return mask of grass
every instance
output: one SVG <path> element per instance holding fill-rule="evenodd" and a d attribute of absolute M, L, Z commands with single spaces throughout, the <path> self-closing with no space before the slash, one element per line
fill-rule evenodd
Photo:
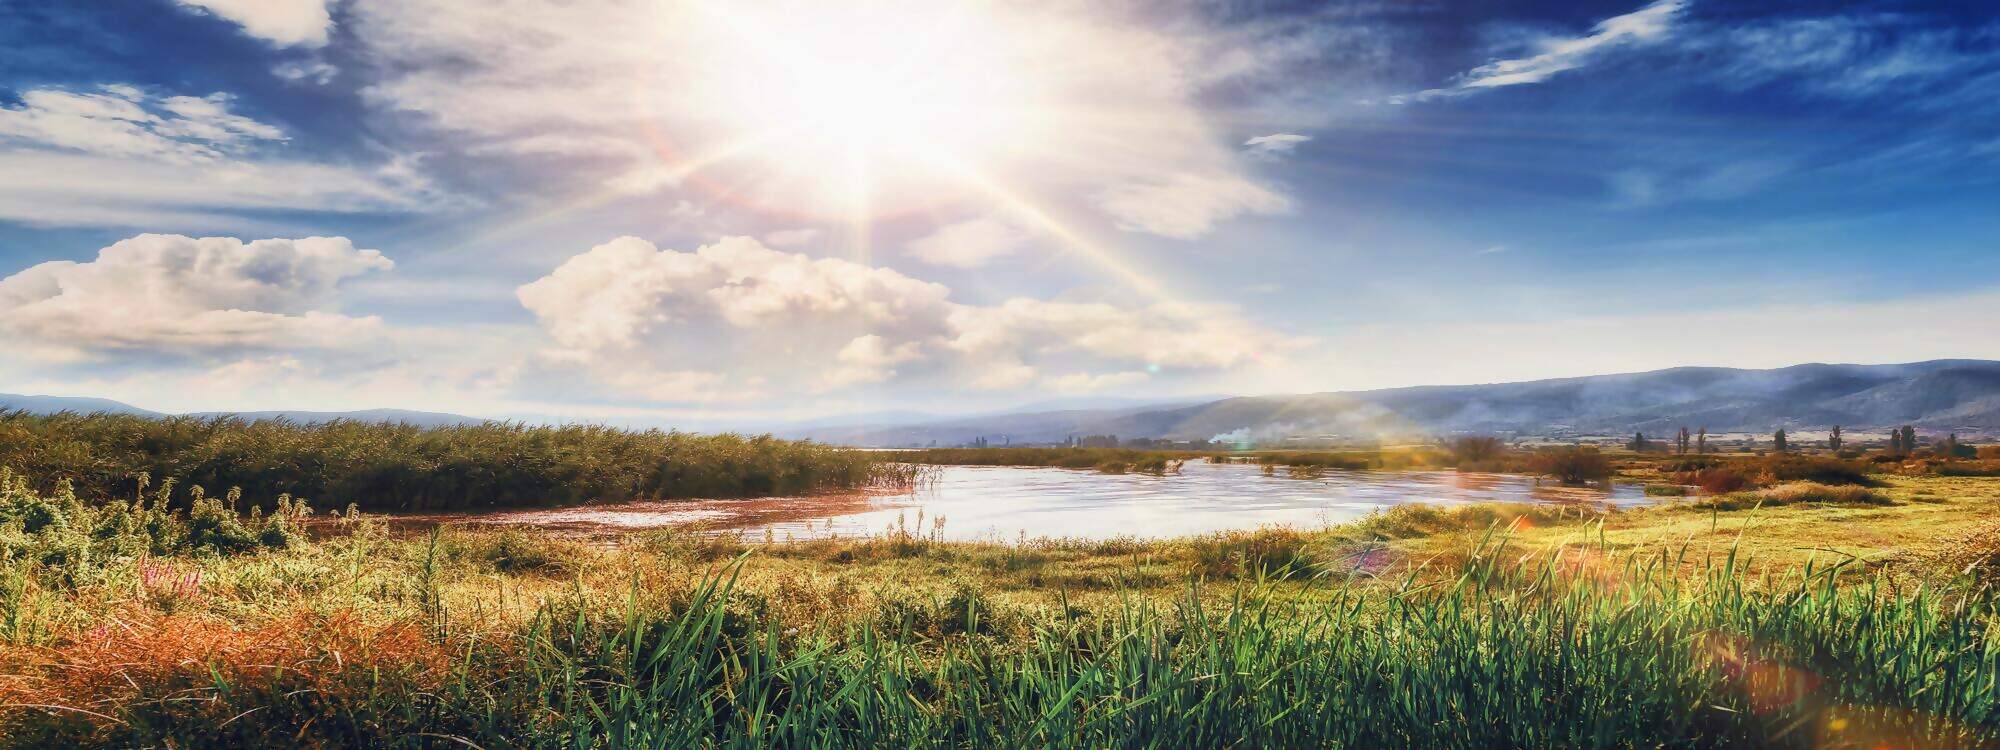
<path fill-rule="evenodd" d="M 65 414 L 46 416 L 0 411 L 0 466 L 10 466 L 51 486 L 62 479 L 98 496 L 130 494 L 133 477 L 144 474 L 214 489 L 241 488 L 243 496 L 273 504 L 280 495 L 308 498 L 325 507 L 359 506 L 366 510 L 456 510 L 531 505 L 565 505 L 596 501 L 782 495 L 863 488 L 876 483 L 909 483 L 913 469 L 888 462 L 876 454 L 775 438 L 651 431 L 636 432 L 596 426 L 536 427 L 493 423 L 435 428 L 349 421 L 304 425 L 277 420 Z"/>
<path fill-rule="evenodd" d="M 1735 508 L 1684 503 L 1621 513 L 1556 506 L 1398 507 L 1353 524 L 1320 530 L 1264 529 L 1177 540 L 1030 540 L 1017 544 L 941 542 L 923 526 L 878 537 L 753 546 L 728 538 L 668 531 L 601 539 L 447 528 L 421 537 L 396 537 L 368 515 L 340 515 L 338 534 L 294 536 L 299 515 L 228 515 L 241 528 L 287 528 L 283 544 L 192 544 L 205 527 L 177 489 L 152 488 L 145 502 L 45 493 L 17 478 L 1 492 L 0 633 L 0 746 L 270 746 L 687 747 L 691 746 L 1690 747 L 1983 746 L 2000 740 L 2000 602 L 1986 581 L 2000 482 L 1977 478 L 1885 477 L 1862 505 L 1795 484 L 1762 491 L 1794 500 Z M 145 512 L 144 523 L 107 520 Z"/>

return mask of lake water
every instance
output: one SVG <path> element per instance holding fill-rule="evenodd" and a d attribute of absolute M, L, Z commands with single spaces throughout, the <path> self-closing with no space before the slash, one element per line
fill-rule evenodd
<path fill-rule="evenodd" d="M 1615 485 L 1608 489 L 1562 487 L 1512 475 L 1422 471 L 1334 471 L 1308 479 L 1264 475 L 1258 465 L 1190 463 L 1178 474 L 1155 476 L 1139 474 L 1113 475 L 1053 468 L 943 467 L 935 482 L 911 494 L 640 503 L 423 518 L 486 525 L 523 525 L 588 532 L 684 526 L 745 532 L 754 538 L 769 534 L 778 539 L 876 535 L 900 524 L 947 539 L 1012 541 L 1023 537 L 1169 537 L 1272 525 L 1314 528 L 1358 519 L 1376 510 L 1411 503 L 1451 506 L 1487 502 L 1630 505 L 1648 502 L 1637 485 Z"/>

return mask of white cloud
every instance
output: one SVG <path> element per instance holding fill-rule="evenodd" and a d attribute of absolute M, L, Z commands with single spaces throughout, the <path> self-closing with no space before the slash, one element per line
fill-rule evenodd
<path fill-rule="evenodd" d="M 306 61 L 291 61 L 279 64 L 272 69 L 272 74 L 287 81 L 300 82 L 309 82 L 319 85 L 329 84 L 341 72 L 337 66 L 318 60 L 308 60 Z"/>
<path fill-rule="evenodd" d="M 212 14 L 242 27 L 245 33 L 281 47 L 290 46 L 317 47 L 327 44 L 333 23 L 329 8 L 332 0 L 178 0 L 183 6 Z"/>
<path fill-rule="evenodd" d="M 1450 87 L 1427 90 L 1414 95 L 1418 99 L 1460 95 L 1480 90 L 1509 86 L 1540 83 L 1557 74 L 1581 67 L 1604 52 L 1622 45 L 1655 43 L 1668 36 L 1682 12 L 1688 6 L 1688 0 L 1656 0 L 1639 10 L 1606 19 L 1595 25 L 1590 34 L 1578 37 L 1548 37 L 1538 43 L 1539 52 L 1529 57 L 1496 60 L 1477 67 L 1459 77 Z"/>
<path fill-rule="evenodd" d="M 1158 181 L 1129 183 L 1101 191 L 1098 197 L 1099 203 L 1121 229 L 1146 232 L 1176 239 L 1195 239 L 1209 233 L 1217 222 L 1248 214 L 1275 214 L 1288 212 L 1292 205 L 1289 198 L 1254 182 L 1242 178 L 1181 175 Z"/>
<path fill-rule="evenodd" d="M 1007 90 L 1025 91 L 1014 126 L 958 154 L 988 183 L 1043 202 L 1092 208 L 1120 229 L 1195 237 L 1234 216 L 1284 211 L 1290 201 L 1246 170 L 1245 155 L 1211 123 L 1212 111 L 1201 101 L 1221 35 L 1205 34 L 1191 11 L 1185 24 L 1120 7 L 1071 3 L 967 4 L 908 0 L 796 4 L 702 0 L 666 4 L 650 0 L 583 0 L 559 4 L 520 0 L 473 4 L 449 0 L 354 0 L 342 20 L 386 76 L 364 93 L 371 102 L 472 142 L 484 153 L 526 159 L 548 153 L 552 137 L 578 158 L 565 163 L 579 190 L 611 188 L 632 193 L 708 191 L 772 212 L 844 217 L 852 212 L 846 192 L 831 197 L 808 189 L 830 167 L 787 160 L 783 152 L 743 143 L 744 129 L 717 117 L 752 97 L 734 89 L 738 60 L 795 53 L 774 27 L 731 23 L 758 13 L 793 21 L 782 31 L 837 51 L 940 44 L 921 33 L 885 39 L 865 36 L 889 29 L 974 28 L 975 50 L 943 50 L 935 65 L 952 65 L 954 52 L 982 55 L 974 74 L 1019 77 Z M 878 171 L 873 181 L 878 208 L 894 211 L 956 199 L 986 201 L 991 196 L 973 182 L 898 165 Z M 888 131 L 920 130 L 921 123 L 885 123 Z M 980 98 L 978 107 L 1005 108 L 996 98 Z M 887 24 L 842 23 L 857 18 L 894 20 Z M 951 139 L 955 134 L 923 131 L 921 137 Z"/>
<path fill-rule="evenodd" d="M 1086 393 L 1099 391 L 1110 388 L 1130 386 L 1145 382 L 1149 379 L 1148 373 L 1141 371 L 1120 372 L 1096 374 L 1088 373 L 1077 373 L 1047 378 L 1043 382 L 1052 390 L 1063 393 Z"/>
<path fill-rule="evenodd" d="M 1252 153 L 1270 156 L 1292 153 L 1299 144 L 1311 141 L 1311 136 L 1291 133 L 1275 133 L 1267 135 L 1253 137 L 1245 141 L 1243 145 Z"/>
<path fill-rule="evenodd" d="M 91 93 L 48 88 L 23 92 L 19 106 L 0 108 L 0 143 L 53 148 L 108 156 L 146 158 L 180 164 L 212 161 L 222 157 L 225 150 L 251 140 L 283 140 L 282 130 L 229 112 L 229 96 L 218 93 L 205 98 L 181 97 L 154 99 L 132 87 L 112 86 Z"/>
<path fill-rule="evenodd" d="M 342 280 L 394 266 L 377 251 L 356 249 L 346 238 L 265 239 L 247 243 L 233 238 L 147 234 L 127 239 L 101 250 L 95 259 L 85 262 L 53 261 L 37 265 L 0 280 L 0 330 L 34 343 L 55 359 L 78 359 L 118 353 L 179 356 L 245 349 L 310 349 L 347 347 L 380 332 L 379 319 L 348 317 L 334 311 L 334 290 Z"/>
<path fill-rule="evenodd" d="M 1729 87 L 1743 89 L 1782 80 L 1795 80 L 1803 92 L 1832 98 L 1867 98 L 1889 93 L 1902 102 L 1918 104 L 1951 102 L 1960 99 L 1952 93 L 1977 96 L 1970 86 L 1980 69 L 1990 69 L 1995 61 L 1990 45 L 1974 42 L 1980 32 L 1961 28 L 1915 28 L 1906 16 L 1885 15 L 1790 18 L 1728 27 L 1687 41 L 1688 50 L 1721 63 L 1710 63 L 1712 73 Z M 1915 88 L 1943 82 L 1945 91 L 1927 91 L 1918 96 Z"/>
<path fill-rule="evenodd" d="M 827 374 L 819 386 L 826 391 L 857 384 L 883 382 L 896 376 L 895 366 L 919 360 L 923 357 L 918 342 L 905 342 L 892 346 L 881 335 L 867 334 L 853 339 L 836 354 L 837 366 Z"/>
<path fill-rule="evenodd" d="M 43 88 L 23 92 L 20 105 L 0 108 L 0 219 L 39 225 L 87 225 L 213 229 L 245 225 L 243 211 L 282 209 L 347 212 L 420 210 L 444 202 L 407 157 L 392 158 L 373 168 L 323 164 L 284 158 L 269 153 L 285 144 L 287 135 L 277 126 L 234 112 L 228 94 L 160 97 L 122 84 L 89 91 Z"/>
<path fill-rule="evenodd" d="M 957 306 L 950 322 L 954 335 L 948 346 L 961 353 L 983 359 L 1015 361 L 1029 357 L 1044 358 L 1068 354 L 1167 369 L 1218 370 L 1243 366 L 1263 358 L 1278 358 L 1303 342 L 1262 330 L 1221 307 L 1175 303 L 1160 303 L 1144 307 L 1129 307 L 1100 302 L 1059 302 L 1017 297 L 995 306 Z"/>
<path fill-rule="evenodd" d="M 798 228 L 772 231 L 764 235 L 763 239 L 764 243 L 773 247 L 792 247 L 810 244 L 817 241 L 825 232 L 818 228 Z"/>
<path fill-rule="evenodd" d="M 999 258 L 1013 254 L 1025 247 L 1030 238 L 1026 231 L 1012 222 L 996 216 L 986 216 L 940 227 L 932 233 L 912 241 L 907 246 L 911 255 L 928 264 L 964 268 L 977 268 Z"/>
<path fill-rule="evenodd" d="M 1132 384 L 1129 374 L 1097 380 L 1086 377 L 1158 369 L 1164 372 L 1221 371 L 1279 358 L 1301 342 L 1255 328 L 1226 308 L 1165 304 L 1136 308 L 1096 302 L 1053 302 L 1021 298 L 990 307 L 952 302 L 946 287 L 886 269 L 774 250 L 748 238 L 728 238 L 692 251 L 665 250 L 629 236 L 596 246 L 517 292 L 554 344 L 543 356 L 595 375 L 597 383 L 617 393 L 660 401 L 743 400 L 747 394 L 820 392 L 860 385 L 885 383 L 945 388 L 1013 389 L 1031 385 L 1045 368 L 1067 373 L 1046 384 L 1071 390 Z"/>

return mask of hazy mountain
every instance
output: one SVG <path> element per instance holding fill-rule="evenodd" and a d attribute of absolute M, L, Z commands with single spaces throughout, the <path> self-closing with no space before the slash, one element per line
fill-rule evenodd
<path fill-rule="evenodd" d="M 1684 426 L 1719 432 L 1766 432 L 1776 428 L 1811 429 L 1840 425 L 1863 430 L 1904 424 L 1970 433 L 2000 433 L 2000 361 L 1942 360 L 1898 365 L 1803 365 L 1771 370 L 1688 367 L 1647 372 L 1483 385 L 1431 386 L 1364 391 L 1228 398 L 1184 406 L 1041 412 L 958 419 L 880 429 L 819 430 L 818 439 L 864 445 L 957 444 L 982 436 L 997 442 L 1005 435 L 1018 443 L 1058 442 L 1072 435 L 1113 434 L 1123 438 L 1210 439 L 1223 434 L 1260 439 L 1301 436 L 1433 435 L 1466 432 L 1541 435 L 1585 433 L 1624 434 L 1640 431 L 1664 435 Z"/>
<path fill-rule="evenodd" d="M 112 413 L 157 416 L 161 414 L 117 401 L 99 398 L 0 394 L 0 411 L 24 411 L 37 414 L 51 414 L 66 411 L 80 413 Z"/>

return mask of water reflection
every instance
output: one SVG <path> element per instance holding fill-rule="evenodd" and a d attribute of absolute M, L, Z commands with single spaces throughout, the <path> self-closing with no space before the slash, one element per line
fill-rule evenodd
<path fill-rule="evenodd" d="M 935 483 L 911 494 L 872 497 L 863 495 L 628 503 L 570 508 L 391 516 L 392 527 L 419 529 L 446 523 L 485 526 L 518 526 L 591 534 L 678 527 L 744 532 L 751 538 L 797 539 L 877 535 L 901 523 L 915 524 L 920 512 L 925 520 L 918 532 L 958 540 L 1014 540 L 1024 537 L 1169 537 L 1272 525 L 1312 528 L 1355 520 L 1379 509 L 1413 503 L 1449 506 L 1488 502 L 1626 505 L 1647 502 L 1639 486 L 1583 488 L 1541 484 L 1521 476 L 1450 472 L 1376 472 L 1328 471 L 1309 479 L 1265 475 L 1256 465 L 1188 463 L 1176 476 L 1112 475 L 1061 469 L 994 467 L 944 467 Z"/>
<path fill-rule="evenodd" d="M 1257 466 L 1188 464 L 1179 476 L 1110 475 L 1068 470 L 995 467 L 947 467 L 934 486 L 907 496 L 879 498 L 861 512 L 828 513 L 822 517 L 733 525 L 761 536 L 768 529 L 777 539 L 878 534 L 921 510 L 929 518 L 944 517 L 941 537 L 962 540 L 1010 540 L 1022 537 L 1168 537 L 1279 524 L 1307 528 L 1350 521 L 1389 506 L 1414 503 L 1448 506 L 1487 502 L 1630 504 L 1647 502 L 1637 486 L 1585 488 L 1538 485 L 1532 479 L 1508 475 L 1447 472 L 1328 472 L 1311 480 L 1264 475 Z"/>

